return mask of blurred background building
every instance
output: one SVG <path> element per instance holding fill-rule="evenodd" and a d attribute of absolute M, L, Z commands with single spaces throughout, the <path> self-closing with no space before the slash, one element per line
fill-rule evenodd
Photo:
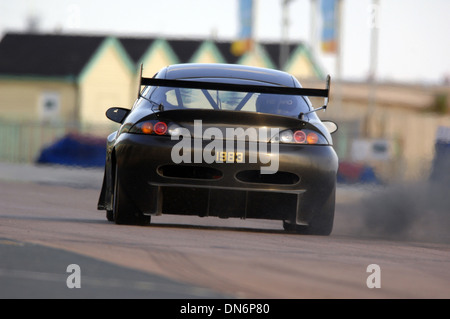
<path fill-rule="evenodd" d="M 141 63 L 144 76 L 152 76 L 164 66 L 176 63 L 227 63 L 251 65 L 284 70 L 296 76 L 304 86 L 323 87 L 325 75 L 331 74 L 332 84 L 330 105 L 325 113 L 319 112 L 320 118 L 335 120 L 339 125 L 339 130 L 334 136 L 335 148 L 341 160 L 341 182 L 381 181 L 388 182 L 400 179 L 415 180 L 427 178 L 435 161 L 436 143 L 446 143 L 447 130 L 450 126 L 450 89 L 448 79 L 440 83 L 404 83 L 378 79 L 379 49 L 379 31 L 378 20 L 383 8 L 383 0 L 368 0 L 366 6 L 368 17 L 365 27 L 370 30 L 367 78 L 360 80 L 344 79 L 342 68 L 346 56 L 343 48 L 343 10 L 347 9 L 345 0 L 281 0 L 275 2 L 280 9 L 280 36 L 274 40 L 267 40 L 255 30 L 258 8 L 268 4 L 255 0 L 236 0 L 236 35 L 224 40 L 213 33 L 204 37 L 188 35 L 181 36 L 129 34 L 124 35 L 113 32 L 81 32 L 77 29 L 46 31 L 40 29 L 40 17 L 36 13 L 37 1 L 30 10 L 22 30 L 4 31 L 0 40 L 0 161 L 32 163 L 38 159 L 44 148 L 68 136 L 92 137 L 99 146 L 117 125 L 107 121 L 104 114 L 107 108 L 114 106 L 131 107 L 138 93 L 138 80 Z M 300 1 L 309 3 L 308 21 L 310 35 L 308 40 L 291 40 L 289 28 L 296 16 L 291 10 L 293 5 Z M 69 17 L 73 25 L 80 24 L 80 7 L 71 4 Z M 317 108 L 322 101 L 313 99 Z M 263 23 L 274 23 L 274 19 Z"/>

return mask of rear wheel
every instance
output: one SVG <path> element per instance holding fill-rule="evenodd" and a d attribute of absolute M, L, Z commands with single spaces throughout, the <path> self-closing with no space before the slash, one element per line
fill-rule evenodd
<path fill-rule="evenodd" d="M 318 235 L 327 236 L 331 234 L 333 227 L 334 220 L 335 202 L 335 189 L 332 193 L 320 212 L 314 216 L 308 225 L 295 225 L 287 221 L 283 221 L 283 226 L 284 230 L 289 231 L 294 231 L 299 234 L 312 235 Z"/>
<path fill-rule="evenodd" d="M 106 217 L 108 221 L 114 221 L 114 215 L 113 210 L 107 210 L 106 213 Z"/>
<path fill-rule="evenodd" d="M 133 225 L 146 225 L 150 224 L 151 218 L 150 216 L 143 215 L 129 199 L 125 193 L 122 189 L 120 185 L 120 172 L 116 163 L 115 177 L 114 188 L 113 205 L 112 218 L 116 224 Z M 107 217 L 109 221 L 108 215 L 107 211 Z"/>

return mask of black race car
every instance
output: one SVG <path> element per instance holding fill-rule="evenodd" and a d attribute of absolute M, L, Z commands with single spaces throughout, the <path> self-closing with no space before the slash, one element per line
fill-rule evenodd
<path fill-rule="evenodd" d="M 337 129 L 336 123 L 319 120 L 316 110 L 327 108 L 330 78 L 328 76 L 326 89 L 306 89 L 291 75 L 280 71 L 239 65 L 217 64 L 181 64 L 165 67 L 152 78 L 141 78 L 139 95 L 131 110 L 117 107 L 108 109 L 105 116 L 121 125 L 117 131 L 108 136 L 104 179 L 97 209 L 106 210 L 107 219 L 118 224 L 149 224 L 152 216 L 166 214 L 268 219 L 283 221 L 284 230 L 310 234 L 329 235 L 333 227 L 338 159 L 332 145 L 331 133 Z M 315 110 L 307 96 L 325 97 L 325 105 Z"/>

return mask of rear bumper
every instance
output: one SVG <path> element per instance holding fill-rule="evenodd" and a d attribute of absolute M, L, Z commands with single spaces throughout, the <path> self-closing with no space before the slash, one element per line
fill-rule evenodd
<path fill-rule="evenodd" d="M 120 186 L 143 214 L 151 215 L 176 214 L 208 216 L 288 220 L 293 223 L 306 225 L 315 213 L 320 212 L 323 205 L 334 193 L 338 163 L 337 156 L 331 146 L 305 146 L 278 144 L 278 149 L 268 150 L 272 155 L 270 162 L 263 165 L 258 155 L 259 146 L 246 143 L 243 153 L 243 163 L 225 163 L 215 161 L 211 163 L 197 163 L 192 156 L 191 163 L 174 164 L 172 150 L 179 141 L 172 141 L 170 138 L 131 134 L 122 134 L 116 142 L 115 155 L 120 177 Z M 202 152 L 209 142 L 193 141 L 191 145 L 191 153 Z M 261 167 L 278 168 L 275 174 L 260 174 Z M 278 154 L 278 159 L 274 160 L 275 150 Z"/>

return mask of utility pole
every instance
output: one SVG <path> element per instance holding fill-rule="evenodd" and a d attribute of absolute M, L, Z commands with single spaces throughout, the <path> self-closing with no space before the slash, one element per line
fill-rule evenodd
<path fill-rule="evenodd" d="M 343 4 L 343 0 L 337 0 L 336 3 L 336 41 L 335 64 L 335 72 L 337 81 L 335 81 L 335 88 L 334 92 L 335 98 L 335 106 L 338 114 L 342 113 L 341 112 L 342 107 L 342 69 L 341 71 L 342 63 L 342 26 Z"/>
<path fill-rule="evenodd" d="M 370 65 L 368 82 L 369 88 L 369 95 L 368 108 L 366 116 L 366 136 L 369 137 L 370 126 L 369 124 L 375 110 L 376 106 L 376 75 L 378 59 L 378 36 L 379 10 L 380 0 L 373 0 L 369 12 L 370 16 L 368 22 L 371 34 L 370 43 Z"/>
<path fill-rule="evenodd" d="M 294 0 L 281 0 L 282 2 L 282 38 L 280 46 L 279 67 L 280 69 L 284 69 L 286 63 L 288 58 L 289 52 L 288 34 L 289 24 L 290 26 L 289 18 L 289 14 L 288 5 Z"/>
<path fill-rule="evenodd" d="M 310 0 L 310 47 L 314 57 L 316 53 L 317 55 L 318 49 L 318 45 L 317 26 L 317 18 L 319 10 L 318 7 L 319 1 L 317 0 Z"/>

